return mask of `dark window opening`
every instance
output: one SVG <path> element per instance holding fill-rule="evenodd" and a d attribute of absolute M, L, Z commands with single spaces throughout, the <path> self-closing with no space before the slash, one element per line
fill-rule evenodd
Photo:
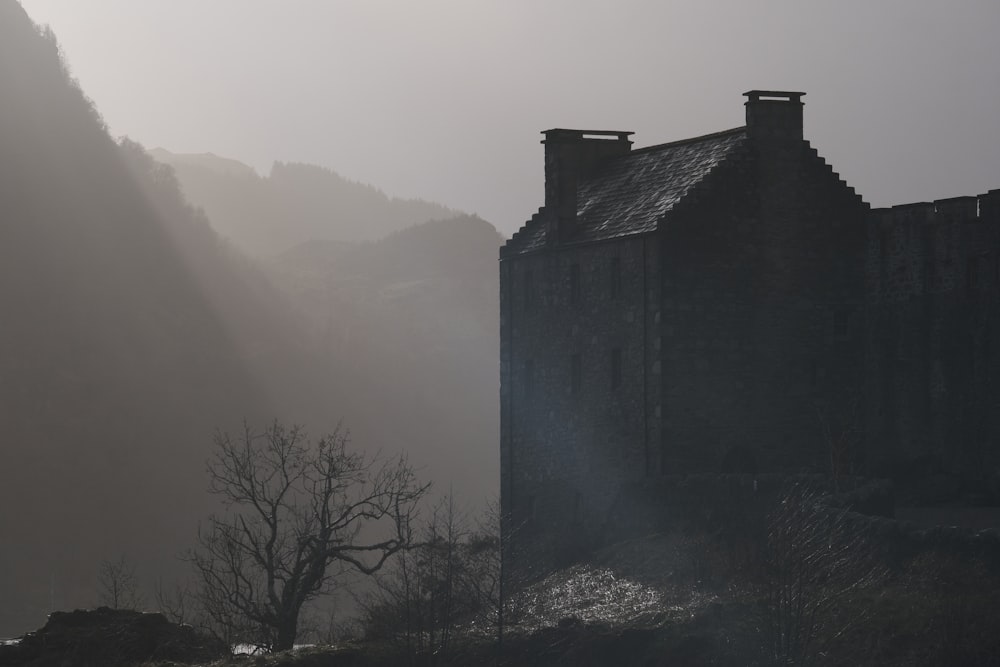
<path fill-rule="evenodd" d="M 529 310 L 533 304 L 534 295 L 533 274 L 531 270 L 526 270 L 524 276 L 524 297 L 523 301 L 525 310 Z"/>
<path fill-rule="evenodd" d="M 618 298 L 621 293 L 621 262 L 619 257 L 612 257 L 610 265 L 610 295 L 612 299 Z"/>
<path fill-rule="evenodd" d="M 580 295 L 580 268 L 579 264 L 572 264 L 570 267 L 570 300 L 573 305 L 579 303 Z"/>
<path fill-rule="evenodd" d="M 535 495 L 528 495 L 523 510 L 523 518 L 525 523 L 533 521 L 535 517 Z"/>
<path fill-rule="evenodd" d="M 574 354 L 571 358 L 571 391 L 574 395 L 579 393 L 582 385 L 582 362 L 580 354 Z"/>
<path fill-rule="evenodd" d="M 890 236 L 888 230 L 884 229 L 879 231 L 879 248 L 880 260 L 884 263 L 888 255 L 888 248 Z"/>
<path fill-rule="evenodd" d="M 847 338 L 849 334 L 849 328 L 850 314 L 847 309 L 839 309 L 834 311 L 833 316 L 833 327 L 834 335 L 838 338 Z"/>
<path fill-rule="evenodd" d="M 977 259 L 976 257 L 969 257 L 966 269 L 966 280 L 968 291 L 976 291 L 979 287 Z"/>
<path fill-rule="evenodd" d="M 620 387 L 622 380 L 622 356 L 620 348 L 611 349 L 611 388 L 616 389 Z"/>

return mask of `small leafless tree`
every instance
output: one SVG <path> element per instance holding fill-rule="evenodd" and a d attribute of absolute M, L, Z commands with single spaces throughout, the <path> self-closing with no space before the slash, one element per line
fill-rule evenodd
<path fill-rule="evenodd" d="M 854 613 L 845 613 L 844 609 L 856 594 L 881 582 L 887 573 L 863 522 L 853 520 L 847 511 L 826 506 L 819 493 L 801 484 L 793 484 L 787 490 L 767 519 L 766 547 L 760 583 L 763 606 L 763 629 L 767 651 L 772 658 L 792 664 L 810 664 L 823 649 L 824 645 L 841 637 L 864 621 L 863 614 L 856 614 L 864 605 L 852 605 Z"/>
<path fill-rule="evenodd" d="M 171 590 L 167 589 L 162 579 L 158 579 L 154 586 L 154 599 L 157 609 L 171 622 L 179 624 L 191 624 L 193 617 L 196 613 L 196 603 L 187 585 L 177 585 Z"/>
<path fill-rule="evenodd" d="M 304 603 L 329 590 L 339 569 L 332 564 L 345 565 L 367 576 L 377 572 L 392 555 L 406 548 L 411 542 L 410 522 L 417 504 L 429 486 L 418 483 L 405 458 L 388 461 L 349 451 L 347 434 L 339 429 L 311 444 L 300 427 L 286 427 L 276 421 L 260 434 L 246 426 L 238 438 L 222 432 L 215 437 L 215 453 L 208 465 L 210 492 L 220 497 L 228 511 L 225 516 L 211 516 L 207 527 L 199 531 L 199 548 L 189 554 L 200 580 L 200 604 L 211 621 L 230 643 L 248 642 L 274 651 L 292 648 Z"/>
<path fill-rule="evenodd" d="M 495 525 L 487 519 L 474 527 L 456 508 L 453 496 L 448 496 L 435 506 L 430 518 L 419 530 L 417 543 L 405 553 L 399 555 L 385 574 L 379 577 L 377 590 L 361 601 L 365 612 L 365 629 L 368 636 L 395 639 L 408 657 L 409 664 L 432 666 L 448 663 L 453 657 L 453 641 L 460 627 L 463 633 L 479 630 L 491 635 L 498 621 L 499 589 L 499 540 Z"/>
<path fill-rule="evenodd" d="M 99 592 L 99 603 L 115 609 L 138 610 L 143 606 L 145 601 L 138 584 L 134 566 L 122 555 L 116 560 L 105 560 L 100 565 L 98 574 Z"/>

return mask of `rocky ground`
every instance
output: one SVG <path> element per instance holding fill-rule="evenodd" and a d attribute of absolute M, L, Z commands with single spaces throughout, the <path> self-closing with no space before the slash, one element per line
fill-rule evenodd
<path fill-rule="evenodd" d="M 767 599 L 743 575 L 733 576 L 730 553 L 706 536 L 677 531 L 618 543 L 573 566 L 556 571 L 528 586 L 512 602 L 501 649 L 492 628 L 456 628 L 447 655 L 412 655 L 401 641 L 352 641 L 333 646 L 315 646 L 272 655 L 230 655 L 225 647 L 187 627 L 170 624 L 162 615 L 102 610 L 53 614 L 46 626 L 12 646 L 0 646 L 0 667 L 178 666 L 221 667 L 318 667 L 459 666 L 595 667 L 607 665 L 757 665 L 802 664 L 779 656 L 767 645 Z M 906 563 L 875 586 L 833 601 L 832 625 L 815 627 L 816 647 L 800 653 L 812 665 L 1000 665 L 1000 626 L 994 601 L 1000 586 L 990 567 L 926 553 Z"/>

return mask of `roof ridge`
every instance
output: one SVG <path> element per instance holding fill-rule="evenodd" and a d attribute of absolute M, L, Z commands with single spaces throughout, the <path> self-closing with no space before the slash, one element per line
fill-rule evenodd
<path fill-rule="evenodd" d="M 738 127 L 703 135 L 645 147 L 634 149 L 621 157 L 647 152 L 684 145 L 746 132 L 746 125 Z"/>

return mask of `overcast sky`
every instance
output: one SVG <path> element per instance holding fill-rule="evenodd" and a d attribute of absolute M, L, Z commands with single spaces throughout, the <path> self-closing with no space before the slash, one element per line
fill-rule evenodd
<path fill-rule="evenodd" d="M 242 160 L 266 174 L 273 160 L 314 162 L 398 196 L 421 197 L 481 215 L 509 235 L 541 205 L 542 193 L 541 131 L 553 127 L 634 130 L 637 148 L 743 125 L 742 92 L 754 88 L 805 90 L 805 134 L 841 175 L 875 206 L 979 193 L 1000 185 L 1000 1 L 846 0 L 831 1 L 585 0 L 356 0 L 22 0 L 33 20 L 54 28 L 74 76 L 96 104 L 112 133 L 178 152 L 211 152 Z"/>

